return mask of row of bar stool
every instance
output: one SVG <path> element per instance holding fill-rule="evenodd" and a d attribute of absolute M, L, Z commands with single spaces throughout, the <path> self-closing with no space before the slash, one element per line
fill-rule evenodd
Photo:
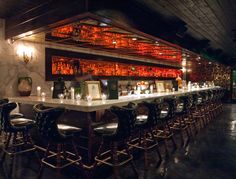
<path fill-rule="evenodd" d="M 81 129 L 76 127 L 71 126 L 64 124 L 58 124 L 57 119 L 65 112 L 65 108 L 54 108 L 46 107 L 40 104 L 34 106 L 35 116 L 34 120 L 25 118 L 20 114 L 10 114 L 16 107 L 16 103 L 10 103 L 5 99 L 0 101 L 0 118 L 1 130 L 2 134 L 4 133 L 6 137 L 6 141 L 4 141 L 2 151 L 1 164 L 3 164 L 5 160 L 6 155 L 9 155 L 11 160 L 9 175 L 8 177 L 10 178 L 13 172 L 12 171 L 14 164 L 14 159 L 17 155 L 29 152 L 34 152 L 39 163 L 40 167 L 38 175 L 38 178 L 41 178 L 44 167 L 48 166 L 57 170 L 56 174 L 56 178 L 60 178 L 60 170 L 68 166 L 77 163 L 82 169 L 81 158 L 74 141 L 74 137 L 77 137 Z M 30 135 L 29 129 L 36 127 L 38 132 L 40 136 L 47 144 L 44 157 L 40 158 L 35 146 Z M 71 144 L 73 150 L 73 153 L 65 149 Z"/>
<path fill-rule="evenodd" d="M 152 149 L 156 150 L 159 157 L 159 161 L 161 161 L 162 157 L 159 150 L 159 143 L 160 139 L 164 140 L 166 156 L 170 155 L 167 148 L 167 141 L 172 140 L 174 151 L 177 146 L 174 137 L 178 132 L 180 134 L 182 146 L 184 143 L 184 133 L 186 133 L 187 141 L 192 137 L 204 126 L 216 117 L 222 109 L 222 105 L 221 98 L 223 97 L 224 91 L 220 89 L 216 90 L 206 91 L 198 93 L 192 93 L 177 97 L 165 98 L 161 100 L 157 99 L 152 102 L 144 102 L 136 104 L 130 103 L 122 108 L 117 107 L 119 110 L 113 112 L 118 116 L 118 124 L 115 126 L 113 122 L 113 127 L 109 134 L 110 140 L 108 139 L 111 143 L 113 140 L 111 136 L 116 136 L 118 131 L 119 135 L 119 140 L 125 144 L 125 152 L 120 147 L 120 151 L 116 150 L 116 154 L 112 153 L 112 156 L 104 159 L 98 159 L 101 155 L 102 151 L 100 147 L 97 157 L 95 157 L 95 169 L 99 162 L 105 164 L 112 166 L 114 169 L 114 174 L 115 178 L 120 178 L 118 172 L 118 167 L 126 163 L 117 160 L 119 155 L 118 153 L 130 155 L 129 162 L 133 163 L 132 166 L 136 175 L 137 171 L 134 165 L 130 152 L 136 148 L 144 151 L 144 169 L 148 169 L 147 160 L 147 152 Z M 128 118 L 133 122 L 128 122 L 129 125 L 126 124 L 126 128 L 120 127 L 120 121 L 127 121 L 126 117 L 119 112 L 125 110 L 126 110 L 131 109 L 132 115 Z M 102 130 L 99 135 L 103 137 L 102 146 L 107 133 L 106 129 L 110 124 L 105 125 L 94 128 L 95 131 Z M 123 130 L 129 131 L 129 133 L 124 132 Z M 109 158 L 110 162 L 107 161 Z"/>
<path fill-rule="evenodd" d="M 109 116 L 113 122 L 94 127 L 94 135 L 102 139 L 97 154 L 94 159 L 93 169 L 96 169 L 98 165 L 104 164 L 112 167 L 114 171 L 114 177 L 119 179 L 119 167 L 126 164 L 130 163 L 135 175 L 139 176 L 133 159 L 132 152 L 135 148 L 144 152 L 144 169 L 148 169 L 148 162 L 147 153 L 151 150 L 156 150 L 158 156 L 157 167 L 162 160 L 162 156 L 159 150 L 160 142 L 164 140 L 165 152 L 166 157 L 169 157 L 168 145 L 168 141 L 172 141 L 173 151 L 177 148 L 175 138 L 176 134 L 180 134 L 181 144 L 184 145 L 184 135 L 187 135 L 187 141 L 202 128 L 215 118 L 222 110 L 222 105 L 221 98 L 223 97 L 224 91 L 220 89 L 215 89 L 196 93 L 192 93 L 176 97 L 171 97 L 153 100 L 152 102 L 130 103 L 126 106 L 120 107 L 114 106 L 107 110 L 104 114 Z M 20 153 L 26 152 L 35 151 L 37 158 L 38 156 L 28 130 L 35 126 L 38 130 L 40 135 L 47 143 L 44 157 L 40 161 L 40 166 L 38 178 L 41 177 L 44 166 L 46 165 L 56 169 L 57 178 L 60 178 L 60 170 L 72 164 L 76 164 L 83 169 L 83 165 L 81 161 L 81 157 L 74 141 L 74 138 L 79 136 L 82 129 L 64 124 L 58 124 L 57 119 L 65 112 L 65 108 L 52 108 L 46 107 L 40 104 L 34 106 L 35 116 L 35 120 L 27 119 L 20 115 L 18 116 L 10 115 L 10 112 L 16 107 L 16 103 L 0 102 L 1 126 L 1 130 L 6 133 L 7 139 L 4 144 L 2 162 L 4 161 L 7 149 L 10 149 L 10 142 L 12 142 L 11 147 L 15 147 L 18 139 L 24 144 L 28 144 L 32 147 Z M 56 157 L 55 165 L 50 163 L 50 159 Z M 89 179 L 93 177 L 93 172 L 86 175 Z M 66 148 L 70 147 L 70 153 Z M 16 151 L 19 153 L 18 147 Z"/>

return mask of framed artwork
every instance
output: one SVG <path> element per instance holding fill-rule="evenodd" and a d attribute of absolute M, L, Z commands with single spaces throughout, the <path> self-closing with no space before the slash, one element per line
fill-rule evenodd
<path fill-rule="evenodd" d="M 165 86 L 164 86 L 166 91 L 169 90 L 167 91 L 172 91 L 173 87 L 172 81 L 167 80 L 166 82 L 165 80 Z"/>
<path fill-rule="evenodd" d="M 165 92 L 165 90 L 164 81 L 155 81 L 157 92 Z"/>
<path fill-rule="evenodd" d="M 85 96 L 89 96 L 88 95 L 92 97 L 92 100 L 97 100 L 101 99 L 101 89 L 100 82 L 98 81 L 85 81 Z"/>

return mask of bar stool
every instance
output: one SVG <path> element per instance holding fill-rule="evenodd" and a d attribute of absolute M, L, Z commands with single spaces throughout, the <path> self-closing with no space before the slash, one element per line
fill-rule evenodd
<path fill-rule="evenodd" d="M 47 146 L 44 157 L 41 160 L 41 164 L 40 169 L 38 174 L 38 178 L 41 178 L 45 165 L 50 167 L 56 169 L 56 174 L 57 178 L 60 178 L 60 173 L 61 169 L 74 164 L 78 163 L 80 167 L 83 167 L 81 163 L 81 158 L 77 149 L 74 139 L 75 135 L 77 137 L 80 132 L 81 132 L 81 128 L 76 128 L 78 127 L 71 126 L 64 124 L 58 124 L 57 121 L 60 116 L 65 112 L 65 108 L 57 107 L 53 108 L 49 107 L 46 107 L 41 104 L 38 104 L 33 107 L 35 114 L 35 118 L 38 130 L 41 137 L 47 142 Z M 66 146 L 71 143 L 74 153 L 67 151 Z M 54 145 L 56 148 L 56 152 L 49 151 Z M 49 160 L 56 159 L 56 164 Z"/>
<path fill-rule="evenodd" d="M 210 122 L 210 118 L 211 118 L 209 110 L 209 102 L 208 104 L 209 99 L 208 92 L 206 91 L 202 91 L 198 93 L 201 95 L 202 101 L 201 112 L 203 113 L 204 117 L 204 122 L 205 126 Z"/>
<path fill-rule="evenodd" d="M 22 118 L 24 117 L 24 115 L 20 113 L 12 113 L 11 111 L 10 115 L 10 119 L 21 118 Z M 2 99 L 0 99 L 0 105 L 6 104 L 9 103 L 9 100 L 6 98 Z M 2 122 L 1 119 L 1 115 L 0 116 L 0 136 L 2 132 L 1 125 L 2 127 L 1 122 Z M 16 121 L 18 120 L 11 120 L 11 123 L 16 123 L 20 120 Z M 21 120 L 21 124 L 23 122 L 22 119 Z M 0 113 L 1 113 L 1 109 L 0 108 Z"/>
<path fill-rule="evenodd" d="M 147 154 L 149 150 L 155 149 L 159 158 L 159 161 L 156 166 L 160 166 L 159 165 L 162 160 L 162 157 L 159 150 L 159 145 L 157 139 L 154 135 L 154 130 L 157 128 L 158 122 L 157 118 L 160 114 L 160 110 L 155 102 L 144 102 L 137 104 L 135 108 L 134 108 L 136 112 L 136 120 L 135 124 L 137 132 L 139 135 L 138 137 L 131 141 L 129 143 L 130 146 L 140 149 L 144 151 L 144 169 L 146 170 L 148 166 L 148 163 Z"/>
<path fill-rule="evenodd" d="M 219 112 L 219 113 L 223 111 L 223 107 L 222 98 L 223 98 L 225 93 L 225 89 L 221 88 L 220 90 L 219 88 L 219 95 L 218 100 L 218 104 L 219 108 L 218 106 Z"/>
<path fill-rule="evenodd" d="M 105 129 L 100 127 L 94 128 L 94 132 L 97 136 L 101 137 L 101 143 L 96 156 L 95 157 L 94 169 L 97 167 L 98 163 L 104 164 L 112 167 L 114 172 L 114 177 L 116 178 L 120 178 L 119 173 L 119 167 L 123 166 L 124 164 L 131 163 L 132 168 L 136 176 L 138 176 L 138 173 L 133 160 L 133 156 L 130 153 L 129 148 L 127 143 L 130 139 L 134 132 L 135 126 L 135 121 L 136 117 L 135 110 L 130 108 L 120 107 L 114 106 L 110 108 L 111 112 L 115 114 L 117 117 L 118 124 L 116 129 L 112 131 L 105 130 Z M 104 149 L 107 144 L 110 146 L 110 150 L 108 150 L 104 151 Z M 119 147 L 123 148 L 119 150 L 118 149 Z M 121 156 L 123 156 L 122 160 Z"/>
<path fill-rule="evenodd" d="M 217 106 L 217 101 L 218 95 L 217 94 L 218 90 L 217 89 L 213 89 L 212 91 L 213 95 L 213 97 L 211 101 L 212 101 L 211 104 L 212 108 L 211 106 L 212 110 L 213 118 L 216 118 L 217 116 L 218 111 Z"/>
<path fill-rule="evenodd" d="M 191 111 L 192 105 L 193 107 L 193 102 L 192 95 L 188 94 L 178 97 L 182 100 L 183 104 L 182 103 L 183 107 L 183 108 L 181 112 L 182 118 L 182 120 L 183 118 L 186 124 L 187 124 L 191 134 L 192 134 L 193 137 L 194 135 L 194 131 L 196 135 L 197 131 L 196 121 L 192 116 Z"/>
<path fill-rule="evenodd" d="M 1 118 L 1 127 L 3 131 L 7 134 L 7 139 L 3 146 L 3 154 L 1 160 L 2 164 L 5 160 L 6 155 L 9 155 L 11 160 L 10 169 L 10 175 L 12 175 L 12 171 L 14 164 L 14 157 L 17 155 L 22 154 L 28 152 L 35 151 L 35 148 L 29 133 L 29 129 L 33 127 L 35 125 L 35 121 L 30 119 L 22 118 L 13 119 L 17 121 L 12 122 L 10 118 L 10 112 L 17 107 L 16 103 L 6 103 L 1 105 L 0 104 Z"/>
<path fill-rule="evenodd" d="M 172 110 L 173 110 L 169 103 L 164 100 L 166 99 L 157 99 L 155 100 L 154 100 L 157 104 L 160 111 L 159 116 L 157 116 L 157 120 L 159 121 L 157 128 L 154 131 L 154 136 L 159 140 L 164 140 L 164 144 L 165 148 L 166 157 L 169 157 L 168 146 L 168 141 L 171 140 L 174 152 L 177 147 L 174 137 L 174 134 L 170 127 L 169 122 L 172 118 L 173 117 Z"/>
<path fill-rule="evenodd" d="M 181 143 L 184 147 L 184 131 L 187 135 L 188 139 L 187 140 L 187 144 L 190 138 L 190 137 L 188 129 L 188 125 L 186 123 L 183 118 L 185 113 L 184 108 L 185 110 L 185 104 L 183 100 L 184 99 L 178 98 L 166 98 L 168 99 L 164 99 L 168 102 L 172 109 L 172 117 L 169 121 L 170 128 L 175 131 L 179 132 L 179 133 L 181 137 Z"/>
<path fill-rule="evenodd" d="M 211 122 L 214 118 L 215 116 L 214 112 L 215 113 L 214 109 L 215 111 L 213 100 L 214 102 L 214 94 L 213 90 L 209 90 L 207 91 L 208 93 L 208 110 L 209 112 L 210 120 Z"/>
<path fill-rule="evenodd" d="M 204 112 L 204 100 L 202 95 L 198 93 L 196 93 L 194 98 L 197 98 L 195 99 L 194 99 L 196 104 L 195 103 L 196 107 L 196 110 L 193 111 L 193 117 L 199 124 L 199 130 L 200 128 L 204 128 L 204 127 L 206 124 L 206 114 Z"/>
<path fill-rule="evenodd" d="M 198 115 L 196 114 L 198 114 L 198 106 L 199 102 L 198 95 L 197 93 L 191 93 L 190 102 L 191 103 L 190 106 L 190 112 L 189 112 L 192 119 L 193 120 L 195 121 L 196 133 L 200 130 L 203 126 L 201 118 L 195 117 L 194 114 Z"/>

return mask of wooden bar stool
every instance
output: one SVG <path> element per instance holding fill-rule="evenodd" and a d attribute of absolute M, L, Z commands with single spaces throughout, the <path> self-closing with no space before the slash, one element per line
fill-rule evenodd
<path fill-rule="evenodd" d="M 179 98 L 166 98 L 168 99 L 164 99 L 168 102 L 172 109 L 172 117 L 169 121 L 170 128 L 176 132 L 180 132 L 179 133 L 181 137 L 181 143 L 183 147 L 184 145 L 184 131 L 187 135 L 187 144 L 190 138 L 190 137 L 188 129 L 188 125 L 186 123 L 183 118 L 185 113 L 184 108 L 184 103 L 183 99 Z"/>
<path fill-rule="evenodd" d="M 166 157 L 169 157 L 168 145 L 168 141 L 171 141 L 172 143 L 173 148 L 172 152 L 176 150 L 177 146 L 174 138 L 174 134 L 172 129 L 170 127 L 170 122 L 169 122 L 172 118 L 173 117 L 172 110 L 173 110 L 169 104 L 169 103 L 166 102 L 165 99 L 157 99 L 155 100 L 154 100 L 158 107 L 160 111 L 158 116 L 157 117 L 158 123 L 157 127 L 154 131 L 154 136 L 159 140 L 164 140 L 165 149 Z"/>
<path fill-rule="evenodd" d="M 197 128 L 196 121 L 192 116 L 191 109 L 194 103 L 193 102 L 192 95 L 188 94 L 178 97 L 182 100 L 183 104 L 183 108 L 181 112 L 182 114 L 182 118 L 188 126 L 190 132 L 192 136 L 192 137 L 196 134 L 198 130 Z"/>
<path fill-rule="evenodd" d="M 128 143 L 127 143 L 130 139 L 134 132 L 135 126 L 136 115 L 134 109 L 114 106 L 110 108 L 111 112 L 115 114 L 117 117 L 117 128 L 114 129 L 116 130 L 106 130 L 106 128 L 102 127 L 100 127 L 94 128 L 94 132 L 96 135 L 101 137 L 101 143 L 96 156 L 95 158 L 94 169 L 96 168 L 98 164 L 104 164 L 109 166 L 113 168 L 115 178 L 120 178 L 119 173 L 119 168 L 124 165 L 130 162 L 136 178 L 138 175 L 138 173 L 133 160 L 133 156 L 131 155 L 129 150 Z M 110 145 L 110 149 L 104 151 L 106 145 Z"/>
<path fill-rule="evenodd" d="M 148 166 L 148 160 L 147 155 L 149 150 L 155 149 L 157 153 L 159 160 L 156 166 L 159 166 L 162 160 L 162 157 L 159 150 L 159 145 L 156 137 L 154 132 L 157 127 L 158 122 L 157 118 L 159 115 L 160 111 L 158 107 L 157 108 L 157 103 L 153 102 L 144 102 L 137 104 L 134 108 L 136 112 L 136 120 L 135 125 L 138 135 L 138 137 L 129 142 L 129 145 L 135 148 L 136 148 L 140 149 L 144 151 L 144 169 L 147 170 Z"/>
<path fill-rule="evenodd" d="M 7 139 L 3 146 L 3 154 L 1 160 L 1 165 L 5 160 L 6 155 L 9 155 L 11 160 L 10 165 L 10 176 L 11 176 L 13 172 L 12 171 L 14 164 L 14 159 L 16 155 L 19 155 L 28 152 L 35 151 L 35 148 L 30 135 L 29 133 L 29 129 L 33 127 L 35 125 L 35 121 L 30 119 L 23 118 L 19 118 L 11 119 L 10 112 L 17 107 L 16 103 L 7 103 L 0 105 L 1 117 L 1 127 L 3 131 L 6 135 Z"/>
<path fill-rule="evenodd" d="M 196 99 L 193 100 L 196 100 L 196 110 L 193 111 L 193 118 L 197 121 L 198 121 L 200 125 L 199 126 L 200 128 L 204 128 L 205 125 L 206 127 L 206 115 L 204 111 L 204 100 L 202 95 L 198 93 L 197 93 L 194 95 Z"/>
<path fill-rule="evenodd" d="M 58 124 L 57 121 L 60 116 L 65 112 L 65 108 L 57 107 L 56 108 L 46 107 L 41 104 L 36 104 L 33 108 L 35 112 L 35 118 L 38 130 L 40 135 L 45 142 L 47 142 L 47 146 L 46 150 L 45 155 L 41 160 L 41 166 L 38 174 L 38 178 L 41 178 L 43 171 L 45 165 L 50 167 L 56 169 L 56 179 L 60 178 L 60 170 L 73 164 L 78 164 L 82 169 L 81 157 L 78 152 L 77 147 L 75 143 L 74 138 L 78 136 L 81 131 L 81 128 L 76 127 L 64 124 Z M 68 151 L 67 148 L 68 145 L 71 145 L 74 153 Z M 50 151 L 51 148 L 52 150 L 54 145 L 56 152 Z"/>
<path fill-rule="evenodd" d="M 13 119 L 18 118 L 22 118 L 25 116 L 23 114 L 19 113 L 12 113 L 11 111 L 10 116 L 10 120 Z M 9 103 L 9 100 L 6 98 L 2 99 L 0 99 L 0 105 L 6 104 Z M 1 126 L 2 119 L 1 121 L 1 115 L 0 116 L 0 135 L 2 138 L 2 142 L 4 137 L 2 133 L 2 127 L 1 129 L 2 124 Z M 1 109 L 0 108 L 0 113 L 1 113 Z M 13 121 L 12 121 L 13 123 L 15 122 Z"/>

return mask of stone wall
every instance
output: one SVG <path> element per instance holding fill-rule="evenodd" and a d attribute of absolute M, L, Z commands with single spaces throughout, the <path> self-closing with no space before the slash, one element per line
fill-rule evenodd
<path fill-rule="evenodd" d="M 0 76 L 0 98 L 10 96 L 14 96 L 18 95 L 17 88 L 17 82 L 19 77 L 27 76 L 31 77 L 33 81 L 33 85 L 32 94 L 36 94 L 36 86 L 42 86 L 42 90 L 46 92 L 46 93 L 50 92 L 50 88 L 53 82 L 45 82 L 45 46 L 28 42 L 21 41 L 17 41 L 12 44 L 5 40 L 4 27 L 5 23 L 3 19 L 0 19 Z M 34 48 L 35 52 L 33 56 L 33 60 L 26 64 L 22 61 L 17 54 L 17 47 L 22 44 L 26 46 L 31 46 Z"/>

